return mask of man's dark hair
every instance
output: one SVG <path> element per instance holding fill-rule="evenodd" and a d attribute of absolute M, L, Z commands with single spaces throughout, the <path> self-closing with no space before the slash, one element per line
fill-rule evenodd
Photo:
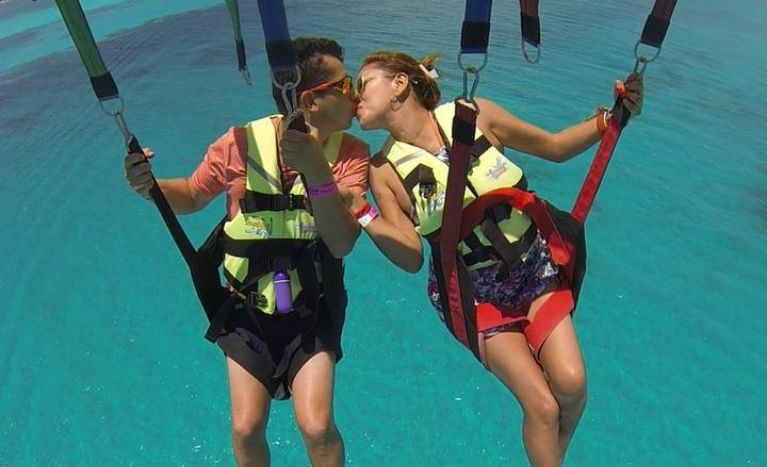
<path fill-rule="evenodd" d="M 301 79 L 297 88 L 297 92 L 327 81 L 331 78 L 332 73 L 325 59 L 325 56 L 331 56 L 336 58 L 343 62 L 343 49 L 335 40 L 324 38 L 297 38 L 293 42 L 296 53 L 297 64 L 301 74 Z M 287 113 L 282 97 L 281 90 L 272 84 L 272 90 L 274 99 L 278 109 L 283 115 Z"/>

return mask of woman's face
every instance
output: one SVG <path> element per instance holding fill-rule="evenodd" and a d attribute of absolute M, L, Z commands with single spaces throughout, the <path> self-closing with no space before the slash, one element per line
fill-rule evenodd
<path fill-rule="evenodd" d="M 386 122 L 385 118 L 389 111 L 392 99 L 395 95 L 395 90 L 392 82 L 393 74 L 376 67 L 373 63 L 361 68 L 356 85 L 356 89 L 358 101 L 356 110 L 356 114 L 361 128 L 367 130 L 386 128 Z"/>

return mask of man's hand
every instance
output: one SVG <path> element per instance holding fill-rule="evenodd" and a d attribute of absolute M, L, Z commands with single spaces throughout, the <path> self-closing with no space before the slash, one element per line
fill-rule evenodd
<path fill-rule="evenodd" d="M 151 167 L 148 161 L 155 153 L 149 148 L 144 148 L 144 154 L 138 153 L 130 153 L 126 155 L 124 159 L 125 175 L 134 191 L 146 199 L 151 199 L 149 191 L 154 184 L 151 172 Z"/>

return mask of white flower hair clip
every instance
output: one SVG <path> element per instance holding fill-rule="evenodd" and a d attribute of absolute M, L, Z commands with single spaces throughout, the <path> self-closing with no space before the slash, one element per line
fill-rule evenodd
<path fill-rule="evenodd" d="M 431 79 L 436 80 L 439 78 L 439 74 L 436 69 L 437 68 L 430 68 L 432 69 L 427 68 L 424 64 L 419 64 L 419 66 L 426 76 L 430 77 Z"/>

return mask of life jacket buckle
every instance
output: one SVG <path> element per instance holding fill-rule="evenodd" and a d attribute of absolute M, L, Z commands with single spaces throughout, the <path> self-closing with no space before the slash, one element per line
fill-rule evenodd
<path fill-rule="evenodd" d="M 420 182 L 419 187 L 420 194 L 422 198 L 429 199 L 433 197 L 436 193 L 436 182 Z"/>
<path fill-rule="evenodd" d="M 304 197 L 299 195 L 289 194 L 288 197 L 288 203 L 287 210 L 293 210 L 304 209 L 305 207 Z"/>
<path fill-rule="evenodd" d="M 268 301 L 264 295 L 259 293 L 256 291 L 249 291 L 246 297 L 246 302 L 250 307 L 264 309 L 268 305 Z"/>

